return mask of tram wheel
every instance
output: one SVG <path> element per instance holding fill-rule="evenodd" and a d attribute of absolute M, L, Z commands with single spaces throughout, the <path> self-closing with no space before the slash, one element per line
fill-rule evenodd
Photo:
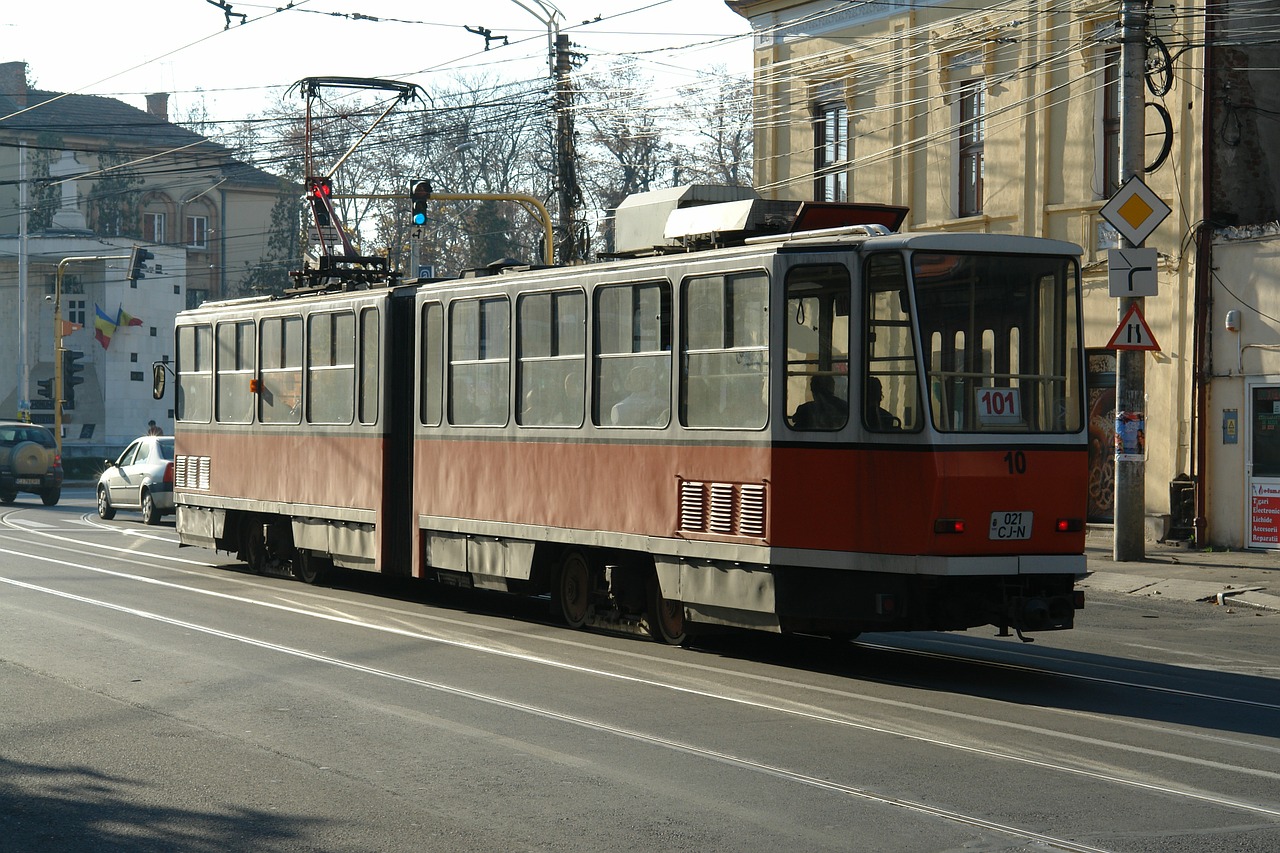
<path fill-rule="evenodd" d="M 309 550 L 300 550 L 293 564 L 293 574 L 304 583 L 315 585 L 324 583 L 332 573 L 333 564 L 331 559 Z"/>
<path fill-rule="evenodd" d="M 649 586 L 647 616 L 650 635 L 655 641 L 670 645 L 682 645 L 687 638 L 684 623 L 684 610 L 682 602 L 663 598 L 661 594 L 661 588 L 656 577 L 651 577 Z"/>
<path fill-rule="evenodd" d="M 237 556 L 246 563 L 253 572 L 260 574 L 265 572 L 268 558 L 264 527 L 261 521 L 255 518 L 245 520 L 241 530 L 240 552 Z"/>
<path fill-rule="evenodd" d="M 579 628 L 586 623 L 590 607 L 592 576 L 591 567 L 585 556 L 580 551 L 571 551 L 566 555 L 561 564 L 555 589 L 555 599 L 560 615 L 570 627 Z"/>

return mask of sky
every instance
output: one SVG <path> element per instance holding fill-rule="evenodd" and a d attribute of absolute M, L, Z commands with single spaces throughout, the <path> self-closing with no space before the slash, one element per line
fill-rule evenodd
<path fill-rule="evenodd" d="M 462 75 L 521 81 L 547 75 L 548 28 L 539 6 L 557 7 L 576 51 L 587 54 L 589 71 L 621 55 L 637 55 L 645 72 L 657 82 L 655 96 L 698 80 L 700 73 L 717 66 L 747 77 L 751 67 L 749 24 L 718 0 L 553 0 L 281 0 L 271 3 L 230 0 L 9 0 L 0 21 L 0 61 L 26 61 L 34 89 L 111 96 L 143 109 L 148 92 L 170 92 L 170 119 L 181 119 L 202 108 L 213 121 L 234 121 L 264 112 L 298 79 L 317 76 L 381 77 L 405 80 L 430 88 Z M 494 35 L 486 52 L 484 38 L 463 28 L 487 29 Z"/>

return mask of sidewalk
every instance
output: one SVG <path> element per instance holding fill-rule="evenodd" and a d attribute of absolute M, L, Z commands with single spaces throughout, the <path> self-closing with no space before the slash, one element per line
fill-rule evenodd
<path fill-rule="evenodd" d="M 1159 596 L 1173 600 L 1247 606 L 1280 612 L 1280 552 L 1199 550 L 1187 544 L 1146 541 L 1144 561 L 1115 562 L 1113 558 L 1112 528 L 1090 526 L 1086 538 L 1086 553 L 1089 575 L 1078 584 L 1087 594 L 1091 590 L 1133 595 Z"/>

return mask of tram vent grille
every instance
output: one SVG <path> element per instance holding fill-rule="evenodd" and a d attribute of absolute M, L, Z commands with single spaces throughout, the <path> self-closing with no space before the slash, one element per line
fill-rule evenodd
<path fill-rule="evenodd" d="M 705 514 L 706 502 L 706 484 L 701 482 L 681 481 L 680 486 L 680 530 L 695 532 L 703 532 L 706 528 Z"/>
<path fill-rule="evenodd" d="M 180 455 L 175 460 L 175 469 L 174 473 L 175 487 L 200 490 L 208 490 L 210 486 L 210 457 L 204 456 L 192 456 Z"/>
<path fill-rule="evenodd" d="M 679 497 L 680 531 L 758 538 L 765 536 L 766 504 L 766 488 L 764 484 L 709 483 L 693 481 L 681 481 Z"/>
<path fill-rule="evenodd" d="M 732 535 L 734 531 L 734 520 L 735 490 L 733 484 L 721 483 L 713 483 L 710 487 L 710 499 L 709 524 L 710 532 L 725 535 Z"/>
<path fill-rule="evenodd" d="M 763 484 L 744 484 L 740 486 L 739 505 L 739 531 L 742 536 L 763 537 L 765 532 L 765 488 Z"/>

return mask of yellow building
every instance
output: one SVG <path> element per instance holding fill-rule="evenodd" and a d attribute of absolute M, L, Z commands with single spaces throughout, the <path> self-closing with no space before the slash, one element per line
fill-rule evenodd
<path fill-rule="evenodd" d="M 783 199 L 853 200 L 910 206 L 905 231 L 979 231 L 1032 235 L 1071 241 L 1084 248 L 1085 339 L 1090 375 L 1091 478 L 1089 512 L 1091 521 L 1111 520 L 1114 459 L 1114 352 L 1106 348 L 1118 324 L 1118 300 L 1108 294 L 1108 250 L 1119 245 L 1119 236 L 1099 213 L 1119 182 L 1119 3 L 1099 2 L 1005 4 L 923 0 L 893 4 L 778 0 L 731 0 L 728 5 L 749 20 L 754 33 L 755 175 L 762 196 Z M 1159 251 L 1158 295 L 1146 300 L 1146 319 L 1160 350 L 1146 355 L 1146 434 L 1145 485 L 1148 534 L 1189 536 L 1194 522 L 1184 478 L 1194 473 L 1196 230 L 1204 218 L 1201 130 L 1204 122 L 1202 8 L 1174 3 L 1153 13 L 1148 33 L 1161 39 L 1148 48 L 1153 64 L 1146 95 L 1148 185 L 1173 211 L 1144 244 Z"/>

